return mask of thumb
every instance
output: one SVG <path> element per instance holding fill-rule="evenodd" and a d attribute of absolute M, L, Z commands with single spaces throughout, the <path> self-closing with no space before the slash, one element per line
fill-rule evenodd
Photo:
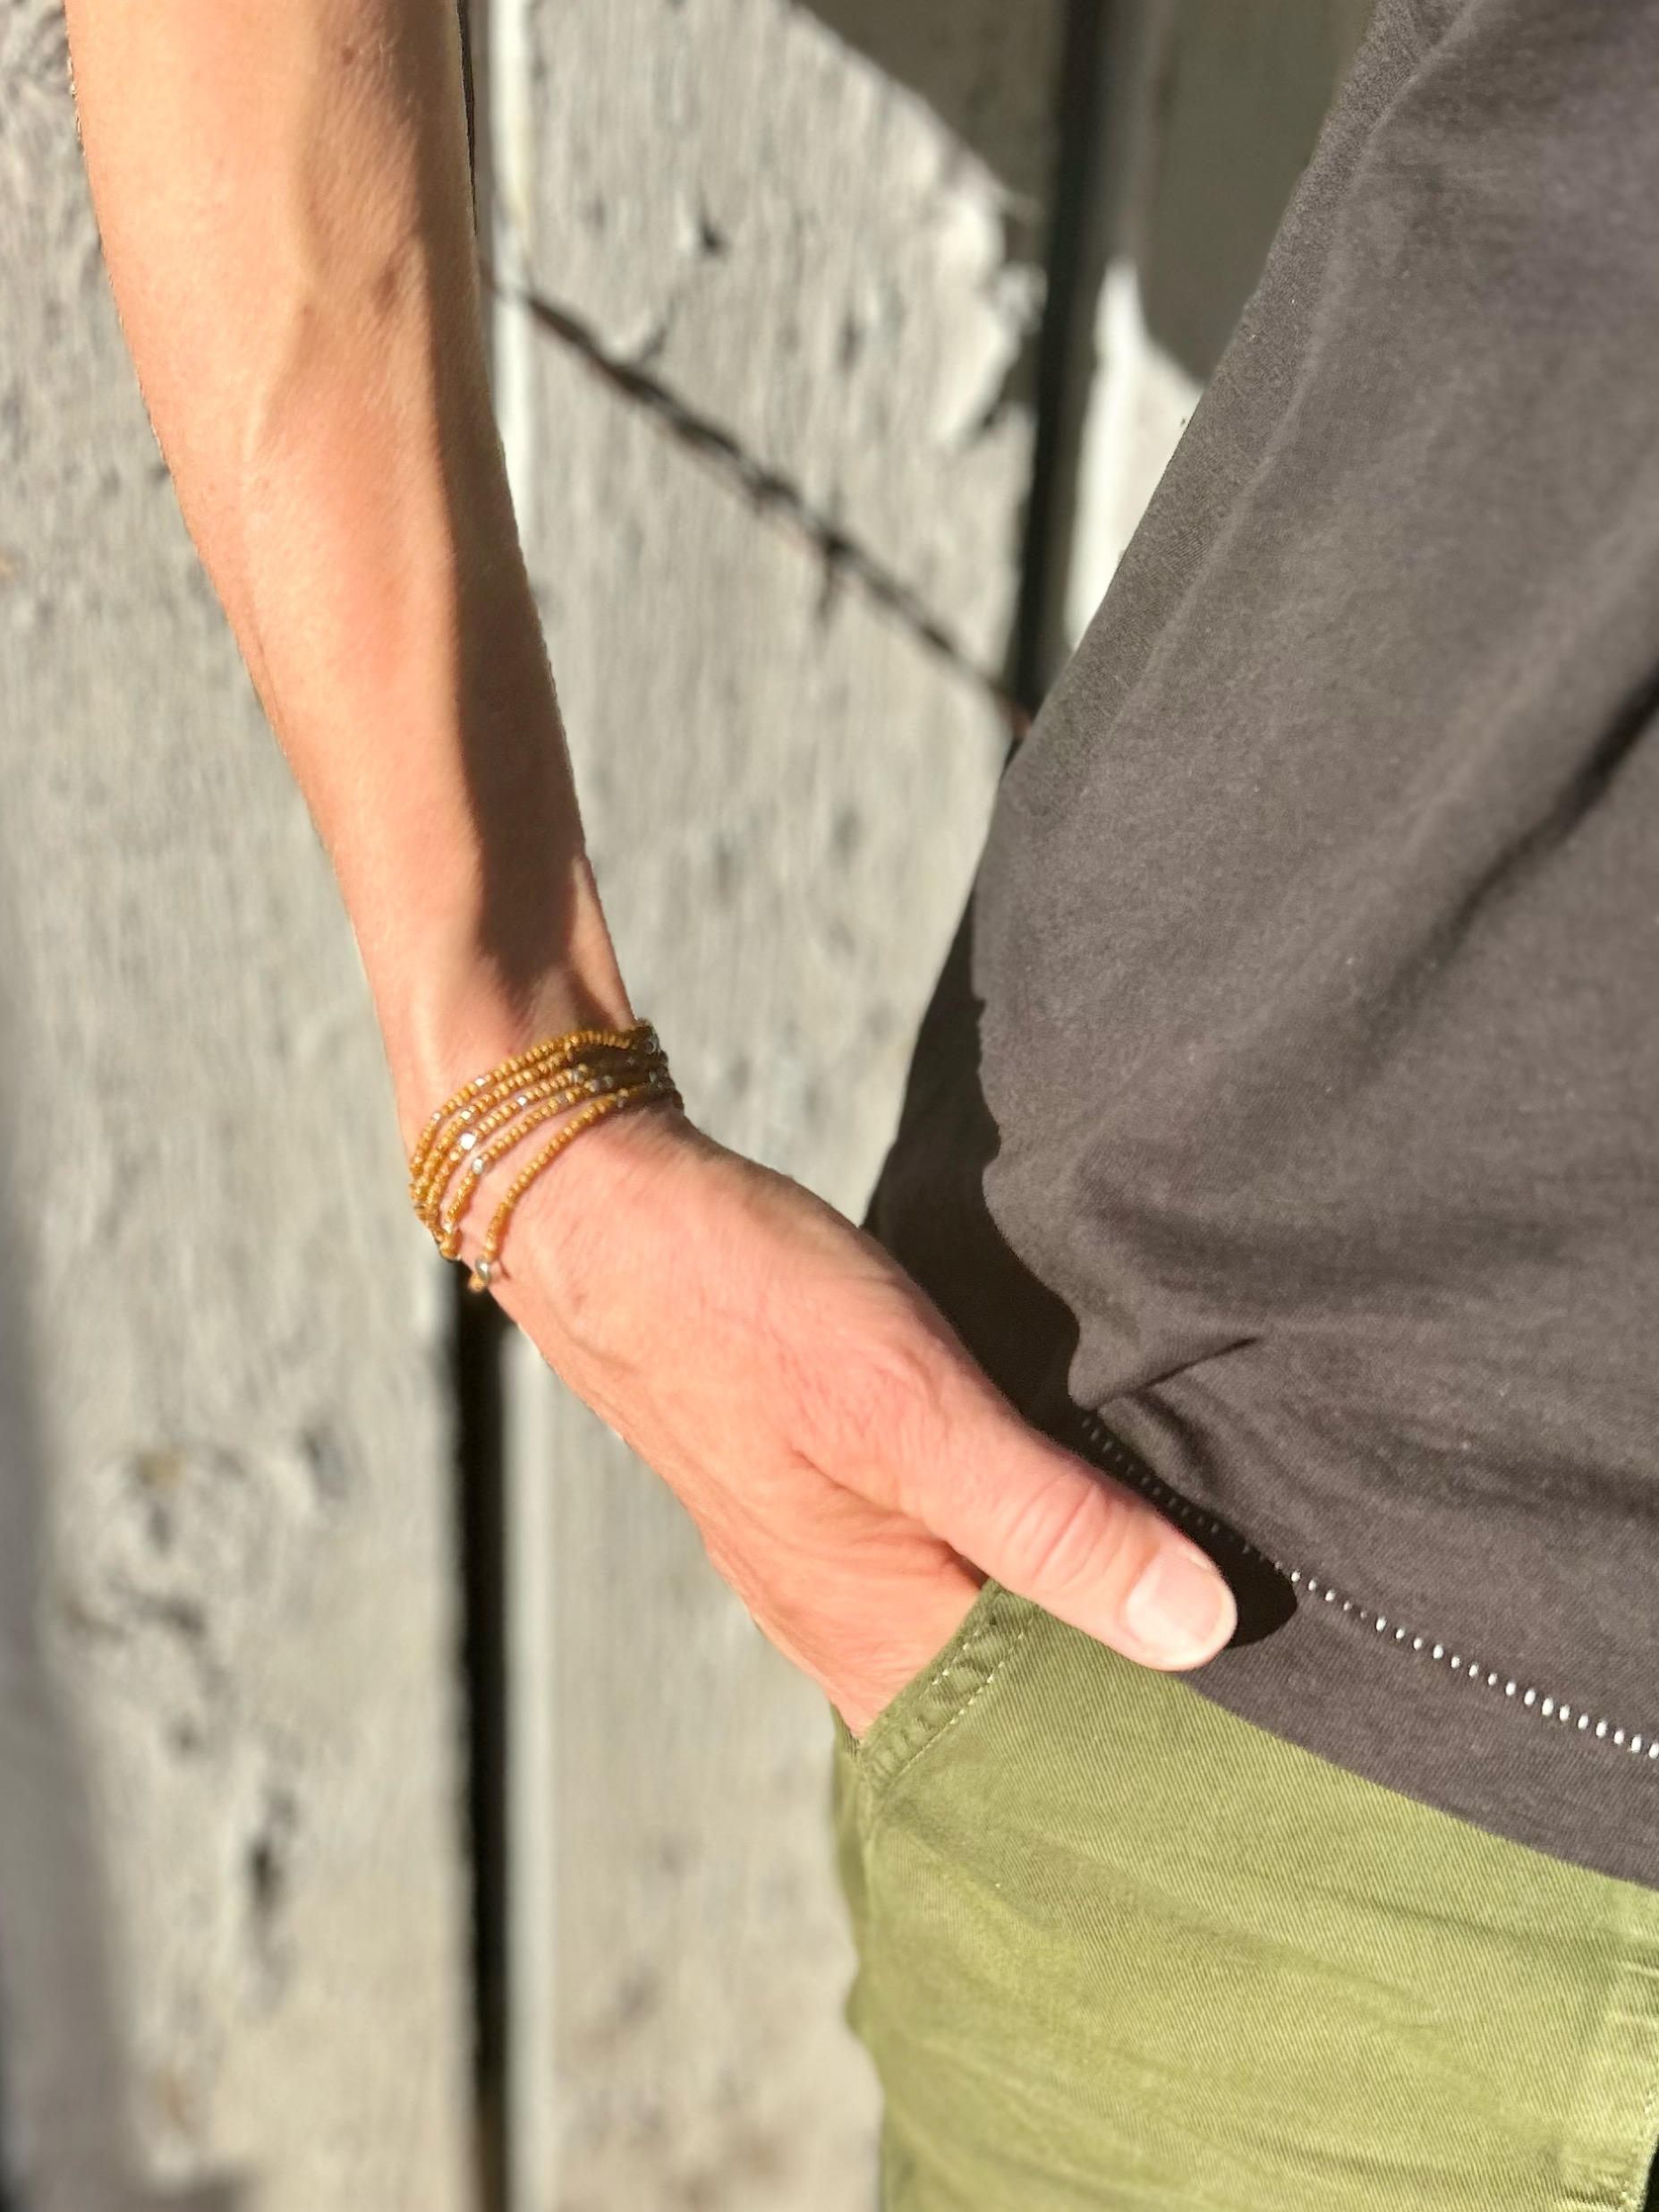
<path fill-rule="evenodd" d="M 1236 1625 L 1237 1609 L 1228 1583 L 1205 1554 L 1145 1501 L 1031 1430 L 976 1374 L 960 1375 L 934 1427 L 932 1445 L 907 1455 L 906 1504 L 917 1519 L 993 1579 L 1141 1664 L 1172 1671 L 1197 1666 L 1224 1646 Z"/>

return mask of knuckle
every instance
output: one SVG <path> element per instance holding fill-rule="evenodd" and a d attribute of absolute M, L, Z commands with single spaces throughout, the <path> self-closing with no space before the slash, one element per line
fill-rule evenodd
<path fill-rule="evenodd" d="M 866 1454 L 903 1463 L 913 1456 L 923 1434 L 936 1426 L 940 1416 L 935 1365 L 923 1350 L 895 1335 L 881 1335 L 862 1345 L 857 1357 L 846 1362 L 844 1408 L 851 1441 Z"/>
<path fill-rule="evenodd" d="M 912 1464 L 931 1459 L 941 1416 L 940 1380 L 925 1348 L 908 1343 L 901 1331 L 862 1330 L 838 1341 L 820 1340 L 815 1357 L 793 1362 L 792 1391 L 804 1447 L 823 1469 L 851 1480 L 866 1493 L 896 1494 Z"/>
<path fill-rule="evenodd" d="M 1058 1472 L 1018 1502 L 1006 1533 L 1006 1565 L 999 1578 L 1020 1582 L 1041 1593 L 1044 1603 L 1063 1605 L 1068 1599 L 1099 1588 L 1103 1580 L 1114 1578 L 1131 1544 L 1133 1515 L 1127 1501 L 1116 1500 L 1087 1476 Z"/>

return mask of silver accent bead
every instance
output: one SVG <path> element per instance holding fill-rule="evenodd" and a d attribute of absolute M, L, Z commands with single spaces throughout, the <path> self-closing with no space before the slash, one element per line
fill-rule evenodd
<path fill-rule="evenodd" d="M 1659 1735 L 1627 1734 L 1626 1729 L 1575 1709 L 1531 1686 L 1522 1689 L 1518 1679 L 1504 1677 L 1471 1657 L 1468 1661 L 1439 1641 L 1430 1646 L 1427 1638 L 1401 1624 L 1394 1624 L 1393 1641 L 1420 1653 L 1427 1649 L 1434 1662 L 1446 1662 L 1454 1672 L 1466 1674 L 1468 1681 L 1495 1689 L 1502 1685 L 1505 1697 L 1519 1698 L 1525 1707 L 1570 1726 L 1576 1718 L 1578 1731 L 1630 1751 L 1659 1761 Z M 1330 1604 L 1340 1604 L 1342 1613 L 1384 1635 L 1391 1623 L 1380 1611 L 1374 1618 L 1369 1610 L 1314 1575 L 1274 1559 L 1271 1564 L 1290 1582 Z M 1195 1519 L 1195 1510 L 1181 1501 L 1171 1501 L 1171 1508 L 1184 1521 Z M 1198 1515 L 1207 1527 L 1220 1527 L 1213 1515 Z"/>

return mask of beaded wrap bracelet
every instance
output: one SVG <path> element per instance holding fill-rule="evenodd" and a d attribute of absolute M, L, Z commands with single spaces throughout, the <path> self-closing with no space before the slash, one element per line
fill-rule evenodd
<path fill-rule="evenodd" d="M 654 1027 L 643 1020 L 625 1030 L 580 1029 L 550 1038 L 461 1085 L 430 1118 L 411 1155 L 409 1190 L 416 1212 L 447 1260 L 460 1256 L 463 1224 L 484 1176 L 535 1129 L 566 1115 L 552 1137 L 516 1174 L 496 1207 L 470 1276 L 470 1289 L 486 1290 L 501 1272 L 500 1249 L 515 1209 L 529 1187 L 574 1138 L 609 1116 L 656 1102 L 683 1105 Z"/>

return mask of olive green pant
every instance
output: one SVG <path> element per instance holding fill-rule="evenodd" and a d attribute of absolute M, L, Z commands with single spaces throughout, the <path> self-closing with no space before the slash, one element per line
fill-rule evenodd
<path fill-rule="evenodd" d="M 1659 2116 L 1659 1892 L 1590 1875 L 1365 1781 L 1227 1714 L 1180 1680 L 1142 1670 L 991 1584 L 952 1644 L 856 1743 L 838 1723 L 836 1800 L 840 1860 L 861 1961 L 848 2010 L 884 2086 L 884 2212 L 1632 2212 L 1643 2204 Z"/>

